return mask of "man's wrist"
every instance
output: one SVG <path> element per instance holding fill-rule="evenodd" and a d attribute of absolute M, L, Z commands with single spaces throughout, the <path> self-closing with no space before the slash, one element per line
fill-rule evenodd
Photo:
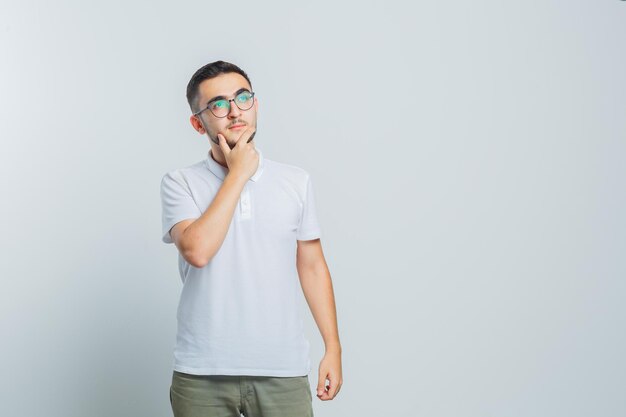
<path fill-rule="evenodd" d="M 337 353 L 341 354 L 342 352 L 342 350 L 341 345 L 337 344 L 333 344 L 329 345 L 326 345 L 325 349 L 326 353 Z"/>
<path fill-rule="evenodd" d="M 235 172 L 228 172 L 225 177 L 224 182 L 229 182 L 236 185 L 239 189 L 243 189 L 248 180 L 244 175 L 241 175 Z"/>

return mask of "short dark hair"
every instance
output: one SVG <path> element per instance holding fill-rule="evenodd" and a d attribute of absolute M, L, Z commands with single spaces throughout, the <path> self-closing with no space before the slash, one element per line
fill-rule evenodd
<path fill-rule="evenodd" d="M 219 75 L 227 73 L 237 73 L 243 76 L 248 82 L 252 89 L 252 84 L 247 74 L 239 67 L 231 63 L 220 60 L 218 60 L 202 67 L 195 72 L 188 83 L 186 91 L 186 96 L 192 113 L 199 111 L 197 100 L 199 99 L 198 95 L 199 85 L 205 80 L 217 77 Z"/>

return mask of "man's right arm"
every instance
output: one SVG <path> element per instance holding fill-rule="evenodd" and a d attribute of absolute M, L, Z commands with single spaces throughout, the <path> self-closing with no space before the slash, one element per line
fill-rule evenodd
<path fill-rule="evenodd" d="M 182 256 L 190 264 L 198 268 L 204 267 L 210 261 L 220 248 L 226 236 L 242 191 L 246 183 L 255 172 L 259 163 L 259 156 L 252 138 L 257 128 L 250 126 L 239 137 L 235 146 L 231 150 L 222 134 L 218 132 L 219 145 L 225 158 L 228 170 L 223 182 L 210 205 L 200 217 L 194 220 L 189 219 L 179 222 L 170 229 L 171 237 Z"/>
<path fill-rule="evenodd" d="M 244 176 L 233 173 L 228 173 L 210 205 L 200 217 L 194 220 L 190 219 L 179 222 L 172 227 L 171 232 L 172 239 L 183 257 L 187 262 L 197 268 L 203 267 L 210 261 L 220 248 L 224 240 L 233 217 L 241 192 L 248 179 Z"/>

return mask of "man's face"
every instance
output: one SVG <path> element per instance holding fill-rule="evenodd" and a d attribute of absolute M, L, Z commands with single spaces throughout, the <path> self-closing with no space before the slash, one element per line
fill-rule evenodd
<path fill-rule="evenodd" d="M 219 145 L 217 134 L 222 134 L 231 149 L 234 147 L 242 133 L 247 127 L 252 126 L 256 129 L 257 120 L 258 102 L 254 96 L 254 103 L 251 109 L 243 111 L 238 108 L 232 100 L 230 103 L 230 110 L 226 116 L 222 118 L 218 118 L 208 108 L 198 115 L 191 117 L 191 121 L 194 128 L 201 133 L 206 132 L 211 140 L 215 143 Z M 204 109 L 211 100 L 219 96 L 222 98 L 233 99 L 239 90 L 244 89 L 251 91 L 251 87 L 243 76 L 237 73 L 225 73 L 211 79 L 205 80 L 199 85 L 199 94 L 198 109 Z M 239 128 L 232 128 L 234 125 L 245 125 Z M 197 119 L 201 118 L 202 123 Z"/>

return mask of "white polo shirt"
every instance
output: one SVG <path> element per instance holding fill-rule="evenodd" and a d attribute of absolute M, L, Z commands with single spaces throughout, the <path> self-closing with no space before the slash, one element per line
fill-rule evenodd
<path fill-rule="evenodd" d="M 255 173 L 244 186 L 223 244 L 205 267 L 196 269 L 178 253 L 179 270 L 183 285 L 177 312 L 177 334 L 174 352 L 174 370 L 191 374 L 208 375 L 304 376 L 310 372 L 309 341 L 304 337 L 299 297 L 302 293 L 296 266 L 297 240 L 319 239 L 321 231 L 317 219 L 311 178 L 305 169 L 265 159 L 257 146 L 259 164 Z M 184 168 L 168 172 L 161 180 L 162 220 L 163 243 L 173 243 L 170 233 L 171 227 L 181 220 L 199 218 L 213 200 L 229 170 L 214 160 L 209 149 L 206 159 Z"/>

